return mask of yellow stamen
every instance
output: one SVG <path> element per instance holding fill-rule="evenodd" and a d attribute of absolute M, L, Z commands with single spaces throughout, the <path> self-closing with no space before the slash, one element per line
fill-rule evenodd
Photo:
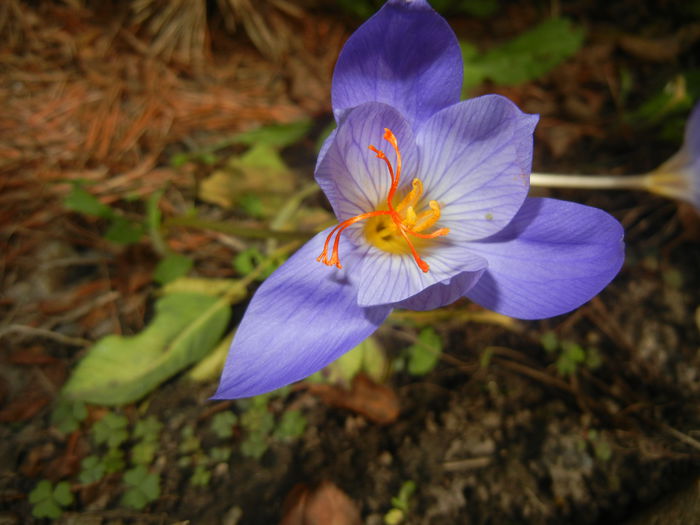
<path fill-rule="evenodd" d="M 432 199 L 428 205 L 430 209 L 417 214 L 415 210 L 419 203 L 423 193 L 423 184 L 418 178 L 413 179 L 411 191 L 394 207 L 393 202 L 400 180 L 402 165 L 401 155 L 396 137 L 391 130 L 385 128 L 384 138 L 392 145 L 396 154 L 396 165 L 394 169 L 384 152 L 370 144 L 369 149 L 375 153 L 377 157 L 386 163 L 391 180 L 391 186 L 386 199 L 387 210 L 378 210 L 358 215 L 342 222 L 332 229 L 325 242 L 323 250 L 316 260 L 327 265 L 342 268 L 338 253 L 341 233 L 346 229 L 357 222 L 370 219 L 364 230 L 368 240 L 379 248 L 392 253 L 402 253 L 406 246 L 422 272 L 429 272 L 429 266 L 420 256 L 409 236 L 419 239 L 432 239 L 449 234 L 449 228 L 441 228 L 429 234 L 421 233 L 439 220 L 441 214 L 439 204 Z M 330 257 L 328 253 L 330 242 L 335 237 Z M 400 243 L 399 238 L 404 244 Z"/>

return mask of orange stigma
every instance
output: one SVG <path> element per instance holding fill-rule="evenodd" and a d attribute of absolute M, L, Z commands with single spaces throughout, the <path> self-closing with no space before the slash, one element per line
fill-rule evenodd
<path fill-rule="evenodd" d="M 410 237 L 421 239 L 432 239 L 449 234 L 449 228 L 441 228 L 429 234 L 420 232 L 436 224 L 440 216 L 440 207 L 436 201 L 430 201 L 428 205 L 429 209 L 418 214 L 415 209 L 422 195 L 423 185 L 419 179 L 414 179 L 409 193 L 395 207 L 393 203 L 400 179 L 402 166 L 401 155 L 396 137 L 390 129 L 385 128 L 383 138 L 390 143 L 396 153 L 396 164 L 394 168 L 384 152 L 372 145 L 368 146 L 378 157 L 386 163 L 391 179 L 391 186 L 386 199 L 387 210 L 378 210 L 358 215 L 342 222 L 332 229 L 327 238 L 322 252 L 317 259 L 319 262 L 342 269 L 338 253 L 341 233 L 355 223 L 373 218 L 373 227 L 365 229 L 366 236 L 371 243 L 380 248 L 391 253 L 405 253 L 406 246 L 422 272 L 429 272 L 429 266 L 419 255 Z M 331 242 L 335 236 L 330 257 L 328 255 Z"/>

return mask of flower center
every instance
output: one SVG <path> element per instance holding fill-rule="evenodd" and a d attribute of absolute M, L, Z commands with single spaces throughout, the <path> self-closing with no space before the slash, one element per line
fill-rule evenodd
<path fill-rule="evenodd" d="M 358 215 L 340 223 L 328 235 L 322 252 L 316 260 L 327 265 L 341 268 L 338 251 L 341 233 L 350 226 L 360 221 L 368 220 L 363 231 L 369 243 L 387 252 L 398 254 L 411 253 L 415 261 L 423 272 L 429 272 L 429 266 L 419 255 L 412 238 L 419 247 L 425 245 L 426 240 L 449 234 L 449 228 L 441 228 L 431 233 L 421 233 L 436 223 L 440 217 L 440 207 L 436 201 L 429 201 L 427 210 L 417 213 L 415 208 L 419 206 L 423 191 L 422 182 L 416 178 L 412 181 L 412 190 L 394 207 L 394 202 L 400 178 L 402 165 L 401 156 L 396 137 L 390 129 L 385 128 L 384 139 L 388 141 L 396 152 L 396 170 L 390 163 L 384 152 L 371 145 L 369 147 L 377 157 L 386 163 L 391 179 L 391 185 L 386 201 L 386 208 Z M 330 258 L 328 254 L 329 244 L 335 235 L 335 239 Z"/>

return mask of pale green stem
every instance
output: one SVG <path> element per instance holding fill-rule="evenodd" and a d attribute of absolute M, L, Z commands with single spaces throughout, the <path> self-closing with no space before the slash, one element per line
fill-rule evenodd
<path fill-rule="evenodd" d="M 649 191 L 650 174 L 638 175 L 571 175 L 532 173 L 530 177 L 530 186 L 565 188 L 596 189 L 633 190 Z"/>

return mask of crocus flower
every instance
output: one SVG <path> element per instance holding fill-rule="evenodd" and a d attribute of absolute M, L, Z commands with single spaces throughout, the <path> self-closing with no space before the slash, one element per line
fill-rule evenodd
<path fill-rule="evenodd" d="M 680 150 L 666 162 L 650 173 L 644 176 L 644 186 L 650 191 L 668 197 L 687 202 L 694 206 L 696 210 L 700 213 L 700 102 L 694 108 L 686 124 L 684 142 Z"/>
<path fill-rule="evenodd" d="M 623 231 L 617 220 L 597 209 L 559 200 L 527 198 L 536 116 L 524 114 L 505 97 L 487 96 L 460 102 L 463 66 L 458 41 L 448 25 L 424 0 L 390 0 L 349 38 L 340 55 L 332 78 L 332 104 L 338 125 L 321 150 L 314 175 L 330 202 L 340 224 L 315 236 L 264 282 L 256 292 L 236 333 L 215 399 L 255 396 L 311 375 L 371 335 L 394 308 L 433 309 L 466 297 L 492 310 L 523 319 L 544 318 L 568 312 L 592 298 L 615 277 L 623 261 Z"/>
<path fill-rule="evenodd" d="M 689 203 L 700 213 L 700 104 L 696 104 L 686 124 L 683 145 L 677 153 L 653 171 L 639 175 L 572 175 L 531 173 L 530 182 L 533 186 L 618 190 L 642 190 Z"/>

